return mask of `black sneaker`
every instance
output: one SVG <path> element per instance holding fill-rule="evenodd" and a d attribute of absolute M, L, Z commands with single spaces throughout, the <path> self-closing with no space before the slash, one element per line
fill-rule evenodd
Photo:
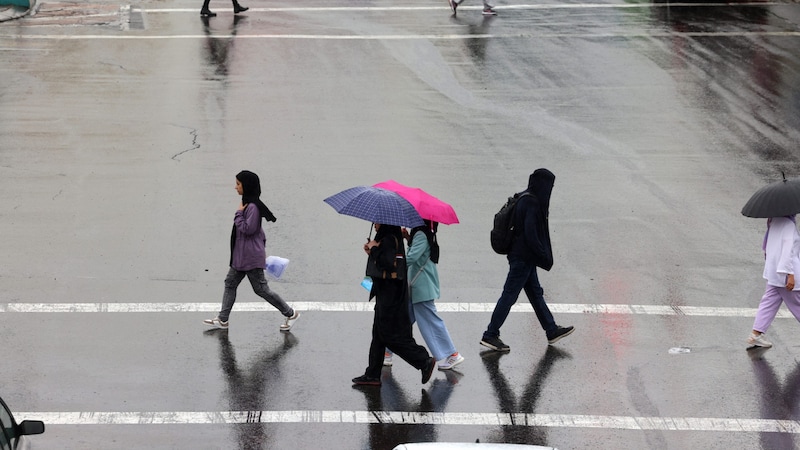
<path fill-rule="evenodd" d="M 365 375 L 360 376 L 352 379 L 353 384 L 357 385 L 370 386 L 381 386 L 381 382 L 380 378 L 376 378 L 370 377 L 365 374 Z"/>
<path fill-rule="evenodd" d="M 574 330 L 574 326 L 564 327 L 559 326 L 554 332 L 548 334 L 548 343 L 552 345 L 564 337 L 570 335 Z"/>
<path fill-rule="evenodd" d="M 422 382 L 423 384 L 427 383 L 430 379 L 436 366 L 436 358 L 431 357 L 426 365 L 422 370 Z"/>
<path fill-rule="evenodd" d="M 501 352 L 509 352 L 510 348 L 508 345 L 504 344 L 502 340 L 498 337 L 488 337 L 484 336 L 480 342 L 480 344 L 493 350 Z"/>

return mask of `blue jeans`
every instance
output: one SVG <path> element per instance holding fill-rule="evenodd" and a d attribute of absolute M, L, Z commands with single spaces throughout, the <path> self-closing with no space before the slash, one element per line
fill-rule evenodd
<path fill-rule="evenodd" d="M 497 302 L 488 327 L 483 336 L 488 337 L 499 337 L 501 327 L 505 321 L 512 307 L 516 302 L 521 291 L 524 290 L 533 308 L 542 327 L 547 332 L 548 336 L 558 328 L 555 321 L 544 299 L 543 290 L 539 282 L 535 265 L 516 258 L 509 258 L 509 270 L 502 294 Z"/>

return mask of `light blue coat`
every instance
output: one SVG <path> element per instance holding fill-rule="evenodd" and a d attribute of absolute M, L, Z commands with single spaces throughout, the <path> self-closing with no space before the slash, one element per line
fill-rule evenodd
<path fill-rule="evenodd" d="M 430 259 L 430 246 L 424 232 L 417 231 L 407 252 L 408 281 L 411 286 L 411 295 L 412 303 L 416 303 L 438 299 L 440 295 L 439 278 L 437 266 Z"/>

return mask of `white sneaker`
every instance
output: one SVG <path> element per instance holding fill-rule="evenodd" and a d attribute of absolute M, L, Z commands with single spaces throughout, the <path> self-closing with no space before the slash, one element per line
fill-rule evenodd
<path fill-rule="evenodd" d="M 216 317 L 212 319 L 208 319 L 202 320 L 205 324 L 215 328 L 222 329 L 226 329 L 227 331 L 229 322 L 227 321 L 223 322 L 217 317 Z"/>
<path fill-rule="evenodd" d="M 758 347 L 770 348 L 774 345 L 772 343 L 765 339 L 764 333 L 757 335 L 751 332 L 751 333 L 747 340 L 748 347 L 746 348 L 750 349 Z"/>
<path fill-rule="evenodd" d="M 449 370 L 453 368 L 464 361 L 465 358 L 457 352 L 444 359 L 440 364 L 439 362 L 438 367 L 440 371 Z"/>
<path fill-rule="evenodd" d="M 280 330 L 283 331 L 290 331 L 294 323 L 299 317 L 299 312 L 295 310 L 292 316 L 288 317 L 286 317 L 284 323 L 280 325 Z"/>
<path fill-rule="evenodd" d="M 386 351 L 384 355 L 383 366 L 392 366 L 393 364 L 393 354 Z"/>

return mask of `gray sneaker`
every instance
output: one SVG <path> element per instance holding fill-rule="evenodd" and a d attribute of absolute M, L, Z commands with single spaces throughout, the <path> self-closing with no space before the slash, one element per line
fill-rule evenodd
<path fill-rule="evenodd" d="M 280 330 L 283 331 L 290 331 L 294 323 L 299 317 L 299 315 L 300 315 L 298 311 L 294 310 L 293 315 L 289 317 L 286 317 L 284 323 L 280 325 Z"/>
<path fill-rule="evenodd" d="M 227 321 L 223 322 L 217 317 L 216 317 L 212 319 L 208 319 L 202 320 L 205 324 L 215 328 L 227 330 L 229 322 Z"/>
<path fill-rule="evenodd" d="M 480 342 L 480 344 L 493 350 L 500 352 L 509 352 L 510 348 L 508 345 L 504 344 L 502 340 L 498 337 L 490 337 L 484 336 Z"/>
<path fill-rule="evenodd" d="M 757 335 L 751 332 L 751 333 L 747 340 L 747 345 L 748 343 L 747 349 L 751 349 L 759 347 L 770 348 L 774 345 L 766 339 L 764 333 Z"/>

